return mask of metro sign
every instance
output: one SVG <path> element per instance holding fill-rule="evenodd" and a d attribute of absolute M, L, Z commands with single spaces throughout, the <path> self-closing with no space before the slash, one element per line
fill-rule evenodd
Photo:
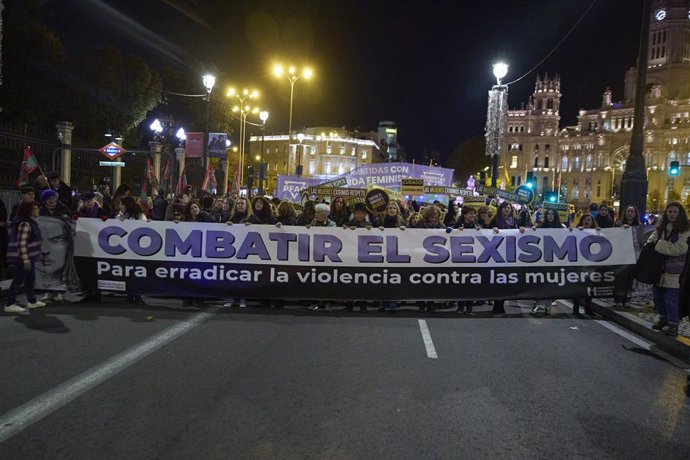
<path fill-rule="evenodd" d="M 113 160 L 123 155 L 126 151 L 125 149 L 114 142 L 112 142 L 99 149 L 100 154 L 101 153 L 111 160 Z"/>

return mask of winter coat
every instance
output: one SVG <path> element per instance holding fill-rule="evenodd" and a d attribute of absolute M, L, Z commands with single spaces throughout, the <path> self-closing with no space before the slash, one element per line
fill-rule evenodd
<path fill-rule="evenodd" d="M 647 243 L 655 243 L 655 250 L 660 253 L 668 257 L 664 264 L 663 272 L 661 277 L 656 286 L 664 288 L 679 288 L 680 275 L 687 259 L 686 254 L 688 251 L 688 237 L 690 237 L 690 231 L 683 232 L 679 236 L 671 232 L 673 226 L 669 224 L 666 231 L 660 239 L 658 231 L 653 232 L 648 239 Z"/>

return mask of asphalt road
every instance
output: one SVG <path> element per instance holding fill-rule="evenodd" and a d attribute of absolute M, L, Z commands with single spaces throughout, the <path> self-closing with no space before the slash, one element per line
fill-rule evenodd
<path fill-rule="evenodd" d="M 497 319 L 481 311 L 472 317 L 453 313 L 422 314 L 410 309 L 396 313 L 319 313 L 291 307 L 283 310 L 206 308 L 182 310 L 169 301 L 158 301 L 158 306 L 139 308 L 112 303 L 89 306 L 56 306 L 33 311 L 29 317 L 0 316 L 2 387 L 0 404 L 0 459 L 53 458 L 365 458 L 690 458 L 690 398 L 683 392 L 688 373 L 684 365 L 646 350 L 642 341 L 631 341 L 592 320 L 574 318 L 562 304 L 549 318 L 531 318 L 528 307 L 507 307 L 508 314 Z M 424 325 L 430 331 L 424 342 Z"/>

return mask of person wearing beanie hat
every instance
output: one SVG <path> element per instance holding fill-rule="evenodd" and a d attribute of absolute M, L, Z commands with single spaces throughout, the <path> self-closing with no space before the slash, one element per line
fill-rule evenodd
<path fill-rule="evenodd" d="M 108 213 L 100 207 L 96 200 L 96 194 L 93 192 L 84 192 L 80 198 L 82 202 L 81 206 L 78 208 L 77 213 L 80 218 L 108 218 Z"/>
<path fill-rule="evenodd" d="M 357 228 L 371 228 L 371 223 L 370 223 L 366 206 L 364 203 L 359 202 L 354 205 L 352 217 L 344 226 L 352 229 Z"/>
<path fill-rule="evenodd" d="M 58 198 L 60 203 L 69 208 L 72 203 L 72 191 L 68 185 L 60 180 L 60 174 L 56 171 L 52 171 L 47 174 L 47 178 L 50 189 L 55 190 L 58 194 Z"/>
<path fill-rule="evenodd" d="M 71 214 L 70 209 L 58 200 L 59 196 L 55 190 L 47 189 L 41 193 L 41 202 L 42 204 L 40 210 L 39 215 L 61 218 L 68 218 Z"/>

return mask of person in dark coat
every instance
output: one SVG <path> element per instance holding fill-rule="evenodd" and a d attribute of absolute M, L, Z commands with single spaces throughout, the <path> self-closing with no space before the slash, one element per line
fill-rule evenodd
<path fill-rule="evenodd" d="M 96 194 L 93 192 L 85 192 L 80 197 L 82 204 L 77 211 L 77 215 L 81 218 L 107 218 L 109 217 L 108 213 L 99 206 L 96 200 Z"/>
<path fill-rule="evenodd" d="M 0 279 L 4 279 L 5 273 L 5 268 L 8 239 L 7 225 L 8 217 L 7 209 L 3 200 L 0 198 Z"/>
<path fill-rule="evenodd" d="M 161 221 L 165 220 L 165 216 L 168 203 L 163 194 L 159 194 L 154 197 L 153 203 L 152 216 L 153 220 Z"/>
<path fill-rule="evenodd" d="M 689 247 L 686 257 L 684 266 L 679 277 L 679 300 L 678 304 L 679 316 L 679 320 L 681 320 L 686 316 L 690 316 L 690 238 L 688 238 L 687 243 Z"/>
<path fill-rule="evenodd" d="M 603 228 L 610 228 L 614 227 L 614 221 L 611 215 L 611 212 L 608 206 L 603 202 L 598 209 L 597 215 L 595 216 L 595 220 L 598 227 Z"/>
<path fill-rule="evenodd" d="M 47 189 L 41 195 L 41 206 L 39 215 L 60 218 L 68 218 L 72 215 L 70 209 L 62 203 L 59 199 L 58 193 L 51 189 Z"/>
<path fill-rule="evenodd" d="M 253 199 L 251 204 L 252 214 L 247 221 L 253 224 L 264 224 L 273 225 L 275 221 L 274 215 L 271 203 L 269 200 L 262 196 L 258 196 Z"/>
<path fill-rule="evenodd" d="M 60 180 L 59 172 L 55 171 L 48 173 L 47 177 L 50 188 L 58 193 L 58 201 L 69 209 L 74 209 L 71 208 L 72 202 L 72 192 L 69 186 L 65 183 Z"/>

